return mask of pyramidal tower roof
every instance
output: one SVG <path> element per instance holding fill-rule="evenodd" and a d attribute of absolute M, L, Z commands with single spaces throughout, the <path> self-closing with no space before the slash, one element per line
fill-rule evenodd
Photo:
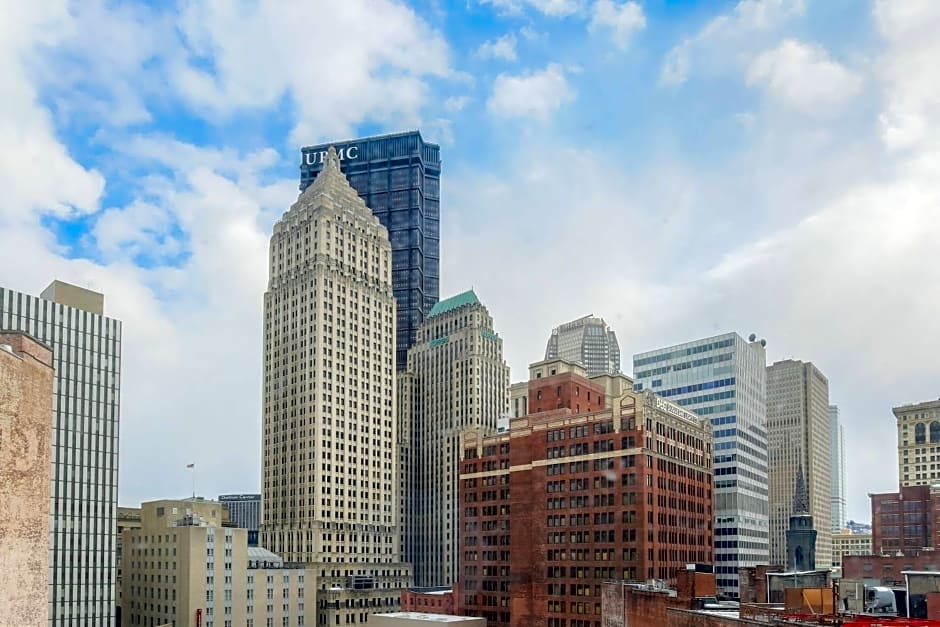
<path fill-rule="evenodd" d="M 350 185 L 346 177 L 340 169 L 340 162 L 335 148 L 331 145 L 324 159 L 324 167 L 312 184 L 303 191 L 284 217 L 301 208 L 322 205 L 343 207 L 347 209 L 358 208 L 361 212 L 363 217 L 367 217 L 371 221 L 379 222 L 359 196 L 357 191 Z"/>

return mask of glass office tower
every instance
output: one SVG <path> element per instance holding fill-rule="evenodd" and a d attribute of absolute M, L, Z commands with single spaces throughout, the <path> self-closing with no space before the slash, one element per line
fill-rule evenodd
<path fill-rule="evenodd" d="M 397 306 L 396 370 L 403 370 L 406 364 L 407 350 L 414 344 L 418 328 L 439 298 L 440 256 L 439 216 L 441 162 L 439 145 L 424 142 L 419 131 L 409 132 L 327 143 L 302 148 L 300 190 L 306 189 L 322 170 L 328 147 L 335 146 L 342 170 L 351 185 L 388 231 L 392 247 L 393 290 Z"/>
<path fill-rule="evenodd" d="M 769 563 L 769 541 L 768 463 L 766 416 L 766 355 L 763 341 L 746 341 L 734 332 L 634 355 L 633 361 L 636 390 L 649 390 L 712 421 L 714 444 L 715 571 L 719 591 L 731 597 L 738 598 L 738 567 Z"/>
<path fill-rule="evenodd" d="M 114 623 L 115 606 L 116 550 L 115 537 L 118 476 L 118 452 L 122 326 L 120 321 L 104 315 L 104 298 L 102 294 L 55 280 L 39 297 L 0 287 L 0 329 L 27 332 L 52 348 L 55 372 L 52 422 L 53 426 L 51 524 L 49 567 L 49 626 L 54 627 L 111 627 Z"/>

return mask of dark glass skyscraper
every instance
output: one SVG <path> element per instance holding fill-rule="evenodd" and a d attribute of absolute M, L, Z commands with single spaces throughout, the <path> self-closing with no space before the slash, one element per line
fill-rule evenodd
<path fill-rule="evenodd" d="M 393 290 L 397 305 L 396 361 L 398 371 L 405 368 L 408 349 L 414 344 L 418 328 L 439 298 L 440 256 L 440 178 L 441 166 L 439 145 L 424 142 L 419 131 L 401 133 L 321 144 L 302 148 L 300 190 L 304 190 L 313 182 L 322 169 L 329 146 L 334 146 L 340 159 L 341 169 L 351 185 L 388 231 L 392 247 Z"/>

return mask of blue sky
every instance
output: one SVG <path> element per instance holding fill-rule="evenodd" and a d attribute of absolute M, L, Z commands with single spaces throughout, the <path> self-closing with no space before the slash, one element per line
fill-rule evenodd
<path fill-rule="evenodd" d="M 936 262 L 940 220 L 940 91 L 935 75 L 940 4 L 929 0 L 754 0 L 722 1 L 522 0 L 254 2 L 5 2 L 0 30 L 0 177 L 6 196 L 0 208 L 0 284 L 36 294 L 54 277 L 105 291 L 107 310 L 126 324 L 120 497 L 122 504 L 186 493 L 185 463 L 196 461 L 200 493 L 249 492 L 260 487 L 261 306 L 270 226 L 297 196 L 300 145 L 415 127 L 442 146 L 442 297 L 473 286 L 493 314 L 516 381 L 541 354 L 551 326 L 588 313 L 604 316 L 619 334 L 627 371 L 632 353 L 730 330 L 767 337 L 770 358 L 814 361 L 830 379 L 831 401 L 840 405 L 849 432 L 849 516 L 868 519 L 867 492 L 892 490 L 897 480 L 892 406 L 939 397 L 940 267 Z"/>

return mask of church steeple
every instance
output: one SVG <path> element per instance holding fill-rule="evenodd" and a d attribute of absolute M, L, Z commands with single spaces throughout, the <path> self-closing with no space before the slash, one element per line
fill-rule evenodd
<path fill-rule="evenodd" d="M 787 565 L 792 571 L 803 571 L 816 569 L 816 561 L 815 548 L 817 535 L 810 512 L 808 491 L 801 462 L 798 467 L 793 498 L 793 507 L 789 520 L 789 528 L 786 533 Z"/>
<path fill-rule="evenodd" d="M 792 514 L 809 514 L 809 499 L 807 487 L 801 463 L 798 467 L 796 479 L 796 483 L 794 492 Z"/>

